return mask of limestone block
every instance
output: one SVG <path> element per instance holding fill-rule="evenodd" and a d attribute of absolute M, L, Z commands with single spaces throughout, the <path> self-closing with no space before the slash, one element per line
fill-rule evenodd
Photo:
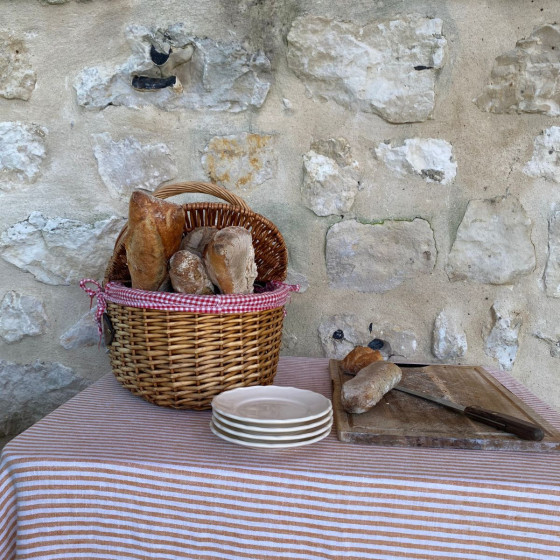
<path fill-rule="evenodd" d="M 5 30 L 0 30 L 0 96 L 9 99 L 18 99 L 27 100 L 30 98 L 36 82 L 36 75 L 31 66 L 29 54 L 24 40 Z"/>
<path fill-rule="evenodd" d="M 456 238 L 449 255 L 447 270 L 450 280 L 462 280 L 467 279 L 490 284 L 510 284 L 533 271 L 536 263 L 534 247 L 531 240 L 531 221 L 519 201 L 514 196 L 482 200 L 471 200 L 456 234 Z"/>
<path fill-rule="evenodd" d="M 361 188 L 358 173 L 358 163 L 352 159 L 348 142 L 343 138 L 334 138 L 326 141 L 315 142 L 309 152 L 303 156 L 304 177 L 302 187 L 302 197 L 304 204 L 319 216 L 327 216 L 333 214 L 343 214 L 349 211 L 352 206 L 357 192 Z"/>
<path fill-rule="evenodd" d="M 138 108 L 151 105 L 167 111 L 186 109 L 238 112 L 262 106 L 270 88 L 270 62 L 262 51 L 252 52 L 236 41 L 226 43 L 198 37 L 187 32 L 185 26 L 179 23 L 166 28 L 150 28 L 134 25 L 127 28 L 126 37 L 132 51 L 131 57 L 122 64 L 115 67 L 89 67 L 82 70 L 74 82 L 78 104 L 88 109 L 102 109 L 110 105 L 121 105 Z M 140 83 L 149 82 L 148 85 L 133 85 L 133 81 Z M 159 80 L 161 84 L 153 85 L 154 80 Z"/>
<path fill-rule="evenodd" d="M 374 151 L 378 159 L 384 162 L 386 166 L 400 176 L 417 175 L 421 177 L 427 182 L 437 182 L 443 184 L 448 184 L 453 181 L 456 175 L 457 165 L 455 161 L 451 144 L 442 139 L 422 138 L 409 138 L 400 143 L 386 142 L 380 143 Z"/>
<path fill-rule="evenodd" d="M 47 317 L 42 302 L 33 296 L 23 295 L 15 291 L 10 291 L 5 294 L 0 305 L 0 337 L 6 342 L 10 343 L 19 341 L 26 336 L 37 336 L 44 332 L 47 321 Z"/>
<path fill-rule="evenodd" d="M 402 358 L 409 359 L 413 357 L 417 349 L 417 338 L 414 332 L 396 325 L 385 324 L 379 321 L 372 321 L 370 324 L 368 343 L 374 341 L 383 343 L 379 350 L 385 359 L 390 358 Z"/>
<path fill-rule="evenodd" d="M 467 350 L 467 341 L 465 333 L 456 314 L 449 310 L 442 310 L 437 316 L 434 322 L 432 341 L 432 350 L 434 355 L 443 362 L 448 362 L 452 363 L 458 358 L 464 356 Z"/>
<path fill-rule="evenodd" d="M 33 123 L 13 122 L 0 122 L 0 190 L 11 190 L 17 183 L 29 184 L 34 183 L 40 175 L 42 162 L 46 156 L 46 147 L 45 138 L 48 132 L 46 128 Z"/>
<path fill-rule="evenodd" d="M 376 319 L 370 322 L 368 327 L 368 321 L 351 314 L 340 314 L 323 318 L 318 328 L 319 336 L 325 356 L 332 359 L 342 359 L 357 346 L 367 346 L 374 340 L 382 342 L 383 346 L 379 349 L 385 360 L 390 357 L 410 358 L 415 354 L 417 347 L 416 335 L 411 331 L 396 325 L 388 324 L 384 321 Z"/>
<path fill-rule="evenodd" d="M 420 217 L 409 221 L 388 220 L 382 223 L 370 224 L 363 224 L 353 220 L 343 221 L 333 225 L 327 232 L 326 253 L 327 273 L 331 287 L 351 289 L 361 292 L 383 293 L 395 288 L 407 280 L 431 272 L 435 265 L 436 257 L 436 249 L 434 235 L 429 223 Z"/>
<path fill-rule="evenodd" d="M 273 136 L 253 133 L 242 133 L 228 136 L 217 136 L 211 139 L 204 151 L 202 158 L 202 164 L 206 172 L 212 181 L 220 184 L 230 190 L 240 190 L 244 192 L 250 192 L 266 181 L 274 177 L 276 171 L 277 161 L 275 152 L 273 148 Z"/>
<path fill-rule="evenodd" d="M 354 160 L 349 142 L 344 137 L 339 137 L 337 138 L 322 139 L 314 141 L 311 145 L 311 149 L 317 153 L 321 154 L 335 162 L 339 167 L 344 168 L 358 169 L 358 162 Z"/>
<path fill-rule="evenodd" d="M 556 358 L 560 358 L 560 332 L 555 332 L 554 334 L 548 333 L 538 330 L 533 333 L 533 336 L 545 342 L 549 345 L 550 356 Z"/>
<path fill-rule="evenodd" d="M 483 337 L 485 341 L 485 353 L 490 356 L 498 360 L 501 368 L 508 371 L 512 369 L 515 361 L 518 349 L 518 339 L 519 331 L 523 321 L 520 313 L 511 306 L 503 302 L 495 302 L 491 309 L 491 317 L 489 322 L 483 330 Z"/>
<path fill-rule="evenodd" d="M 324 318 L 319 325 L 318 330 L 319 336 L 325 356 L 329 358 L 341 360 L 351 351 L 357 346 L 363 346 L 364 336 L 362 325 L 363 322 L 357 316 L 348 314 L 342 314 Z"/>
<path fill-rule="evenodd" d="M 389 21 L 374 21 L 362 25 L 309 15 L 296 18 L 288 35 L 288 52 L 287 57 L 289 66 L 305 84 L 310 94 L 319 99 L 332 100 L 351 109 L 374 113 L 393 123 L 420 122 L 429 119 L 435 106 L 435 89 L 437 73 L 444 63 L 447 41 L 442 35 L 442 20 L 412 15 Z"/>
<path fill-rule="evenodd" d="M 0 365 L 0 436 L 13 435 L 21 432 L 52 411 L 76 394 L 87 387 L 87 381 L 80 377 L 71 369 L 59 363 L 44 362 L 38 361 L 28 364 L 13 363 L 1 360 Z"/>
<path fill-rule="evenodd" d="M 167 145 L 163 143 L 149 144 L 141 144 L 135 137 L 126 137 L 121 140 L 114 141 L 108 133 L 92 134 L 93 144 L 93 151 L 98 163 L 98 171 L 103 181 L 113 196 L 128 199 L 134 189 L 140 188 L 152 191 L 162 184 L 176 177 L 177 171 L 174 160 Z"/>
<path fill-rule="evenodd" d="M 523 170 L 525 174 L 535 177 L 541 177 L 554 182 L 560 182 L 560 127 L 553 126 L 546 129 L 538 136 L 534 139 L 534 149 L 532 158 L 526 165 Z"/>
<path fill-rule="evenodd" d="M 114 216 L 91 224 L 59 217 L 47 218 L 39 212 L 32 212 L 26 220 L 13 224 L 0 235 L 0 255 L 4 260 L 33 275 L 40 282 L 55 285 L 68 285 L 76 282 L 85 277 L 96 279 L 102 278 L 113 249 L 116 238 L 125 223 L 125 219 Z"/>
<path fill-rule="evenodd" d="M 60 344 L 67 350 L 92 346 L 102 343 L 100 339 L 97 323 L 95 317 L 96 308 L 94 307 L 85 314 L 72 326 L 60 336 Z"/>
<path fill-rule="evenodd" d="M 353 204 L 358 185 L 354 177 L 350 176 L 331 159 L 313 151 L 309 151 L 303 158 L 304 174 L 302 188 L 302 198 L 305 205 L 319 216 L 327 216 L 333 214 L 343 214 L 349 211 Z"/>
<path fill-rule="evenodd" d="M 560 297 L 560 210 L 555 210 L 549 220 L 548 235 L 548 256 L 544 274 L 544 285 L 547 296 L 558 298 Z"/>
<path fill-rule="evenodd" d="M 497 57 L 493 66 L 489 82 L 479 97 L 474 100 L 477 106 L 482 110 L 497 113 L 537 113 L 552 116 L 560 115 L 560 85 L 558 78 L 560 71 L 560 26 L 546 24 L 536 27 L 530 37 L 517 41 L 515 48 Z"/>

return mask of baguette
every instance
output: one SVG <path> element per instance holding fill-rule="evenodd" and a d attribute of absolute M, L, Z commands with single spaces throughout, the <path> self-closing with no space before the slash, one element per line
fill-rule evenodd
<path fill-rule="evenodd" d="M 179 249 L 185 224 L 185 218 L 182 206 L 160 199 L 142 191 L 137 190 L 132 193 L 129 204 L 129 214 L 125 246 L 127 262 L 131 278 L 132 288 L 152 291 L 156 291 L 164 284 L 168 273 L 168 262 L 172 255 Z"/>
<path fill-rule="evenodd" d="M 390 362 L 381 361 L 379 362 L 373 362 L 358 372 L 356 376 L 343 384 L 341 394 L 342 406 L 348 413 L 355 414 L 361 414 L 371 409 L 389 391 L 401 381 L 402 373 L 401 368 Z"/>

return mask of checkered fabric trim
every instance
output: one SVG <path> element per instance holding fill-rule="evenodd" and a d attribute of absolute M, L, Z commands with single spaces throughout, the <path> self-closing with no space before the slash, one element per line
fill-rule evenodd
<path fill-rule="evenodd" d="M 101 333 L 101 318 L 106 309 L 106 301 L 126 306 L 141 308 L 207 314 L 232 314 L 257 312 L 282 307 L 288 303 L 291 293 L 299 290 L 299 285 L 291 285 L 278 282 L 269 282 L 262 292 L 250 294 L 206 295 L 196 295 L 175 293 L 147 291 L 129 288 L 115 282 L 108 282 L 104 288 L 96 281 L 91 279 L 82 279 L 79 286 L 89 295 L 92 301 L 95 296 L 97 300 L 96 320 Z M 94 284 L 96 289 L 89 288 L 87 284 Z"/>

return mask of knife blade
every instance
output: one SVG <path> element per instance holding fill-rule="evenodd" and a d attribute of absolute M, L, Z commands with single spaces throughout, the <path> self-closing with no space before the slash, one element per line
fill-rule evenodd
<path fill-rule="evenodd" d="M 404 393 L 433 402 L 446 407 L 462 414 L 471 419 L 515 435 L 522 439 L 536 441 L 541 441 L 544 437 L 543 429 L 539 426 L 511 416 L 502 413 L 489 410 L 476 406 L 463 406 L 444 398 L 432 396 L 426 393 L 407 388 L 399 385 L 392 388 Z"/>

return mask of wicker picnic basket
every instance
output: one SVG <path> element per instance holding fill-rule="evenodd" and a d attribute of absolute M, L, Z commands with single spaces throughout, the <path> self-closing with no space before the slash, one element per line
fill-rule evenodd
<path fill-rule="evenodd" d="M 277 369 L 285 310 L 283 305 L 254 312 L 213 313 L 176 311 L 167 309 L 148 309 L 109 301 L 107 287 L 115 285 L 130 285 L 124 242 L 126 225 L 117 239 L 104 279 L 106 311 L 104 328 L 113 372 L 118 380 L 133 393 L 155 404 L 168 407 L 200 410 L 209 408 L 213 397 L 226 390 L 243 386 L 272 384 Z M 199 226 L 213 226 L 219 229 L 229 226 L 241 226 L 251 231 L 258 273 L 257 282 L 261 285 L 272 283 L 272 292 L 285 279 L 287 270 L 287 251 L 282 235 L 271 221 L 252 211 L 241 198 L 217 185 L 198 182 L 184 182 L 159 188 L 153 194 L 161 199 L 184 193 L 210 194 L 227 202 L 204 202 L 183 204 L 185 215 L 185 233 Z M 189 295 L 189 301 L 209 302 L 208 298 L 227 298 L 221 295 L 199 296 Z M 234 296 L 250 304 L 252 299 L 259 300 L 261 293 Z M 171 294 L 180 299 L 184 294 Z"/>

